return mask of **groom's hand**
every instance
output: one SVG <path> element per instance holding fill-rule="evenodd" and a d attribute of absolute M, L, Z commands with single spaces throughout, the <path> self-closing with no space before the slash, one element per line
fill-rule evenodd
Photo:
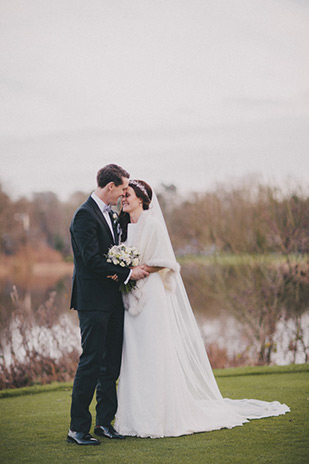
<path fill-rule="evenodd" d="M 108 275 L 107 278 L 109 278 L 115 281 L 118 281 L 118 275 L 116 274 L 112 275 Z"/>
<path fill-rule="evenodd" d="M 131 273 L 130 280 L 139 280 L 144 278 L 150 275 L 149 274 L 149 273 L 140 266 L 137 266 L 133 268 Z"/>

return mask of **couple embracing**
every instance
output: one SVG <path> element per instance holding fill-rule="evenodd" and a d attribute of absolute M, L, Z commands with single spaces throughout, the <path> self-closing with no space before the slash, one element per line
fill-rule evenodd
<path fill-rule="evenodd" d="M 238 426 L 252 419 L 281 415 L 289 411 L 287 406 L 276 401 L 268 402 L 257 400 L 232 400 L 222 397 L 216 382 L 182 281 L 162 212 L 155 194 L 146 182 L 139 180 L 130 180 L 129 174 L 119 166 L 110 163 L 97 173 L 97 188 L 88 199 L 75 213 L 70 227 L 74 260 L 74 268 L 71 307 L 78 311 L 81 335 L 82 351 L 73 386 L 71 410 L 71 423 L 67 438 L 69 442 L 85 445 L 97 445 L 101 442 L 89 433 L 92 421 L 89 406 L 96 391 L 96 417 L 95 434 L 113 439 L 122 439 L 126 436 L 149 437 L 155 438 L 177 436 Z M 106 261 L 109 248 L 121 242 L 136 247 L 140 253 L 140 265 L 131 269 Z M 120 285 L 135 281 L 135 287 L 127 294 L 120 293 Z M 112 212 L 110 206 L 116 204 L 121 197 L 122 209 L 118 219 Z M 120 374 L 117 393 L 115 385 Z"/>

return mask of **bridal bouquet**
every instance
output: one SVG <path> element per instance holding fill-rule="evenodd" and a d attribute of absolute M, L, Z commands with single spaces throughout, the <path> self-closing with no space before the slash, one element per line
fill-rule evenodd
<path fill-rule="evenodd" d="M 140 264 L 140 253 L 135 247 L 131 246 L 127 246 L 123 244 L 119 245 L 115 245 L 110 248 L 107 255 L 107 262 L 112 263 L 115 265 L 119 265 L 123 267 L 134 267 Z M 120 288 L 121 292 L 126 293 L 130 292 L 136 285 L 136 282 L 131 280 L 126 284 L 120 283 Z"/>

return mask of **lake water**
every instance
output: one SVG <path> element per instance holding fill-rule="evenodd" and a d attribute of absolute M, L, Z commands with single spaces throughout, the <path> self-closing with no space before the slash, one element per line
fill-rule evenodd
<path fill-rule="evenodd" d="M 59 357 L 65 351 L 80 350 L 80 339 L 77 313 L 69 310 L 71 283 L 71 267 L 69 266 L 60 277 L 56 273 L 43 271 L 27 276 L 9 276 L 1 280 L 0 303 L 1 312 L 0 316 L 1 346 L 2 354 L 7 365 L 12 361 L 12 350 L 18 359 L 22 360 L 26 354 L 26 349 L 34 349 L 53 358 Z M 249 346 L 244 326 L 223 308 L 219 311 L 215 308 L 206 307 L 205 311 L 199 310 L 196 316 L 206 347 L 214 347 L 225 350 L 228 364 L 228 360 L 236 359 L 245 352 L 249 358 L 254 356 L 255 346 Z M 291 340 L 295 340 L 295 335 L 297 328 L 294 320 L 278 321 L 274 337 L 276 348 L 271 356 L 271 364 L 305 363 L 304 348 L 299 340 L 291 344 Z M 309 312 L 302 316 L 300 323 L 304 331 L 303 343 L 309 346 Z M 195 299 L 195 295 L 189 295 L 189 298 Z"/>

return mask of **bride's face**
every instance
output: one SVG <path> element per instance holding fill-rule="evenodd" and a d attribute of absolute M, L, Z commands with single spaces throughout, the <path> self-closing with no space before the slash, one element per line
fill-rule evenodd
<path fill-rule="evenodd" d="M 122 208 L 124 212 L 126 212 L 130 214 L 136 211 L 143 209 L 142 206 L 142 200 L 136 196 L 136 194 L 133 188 L 129 186 L 122 199 Z"/>

